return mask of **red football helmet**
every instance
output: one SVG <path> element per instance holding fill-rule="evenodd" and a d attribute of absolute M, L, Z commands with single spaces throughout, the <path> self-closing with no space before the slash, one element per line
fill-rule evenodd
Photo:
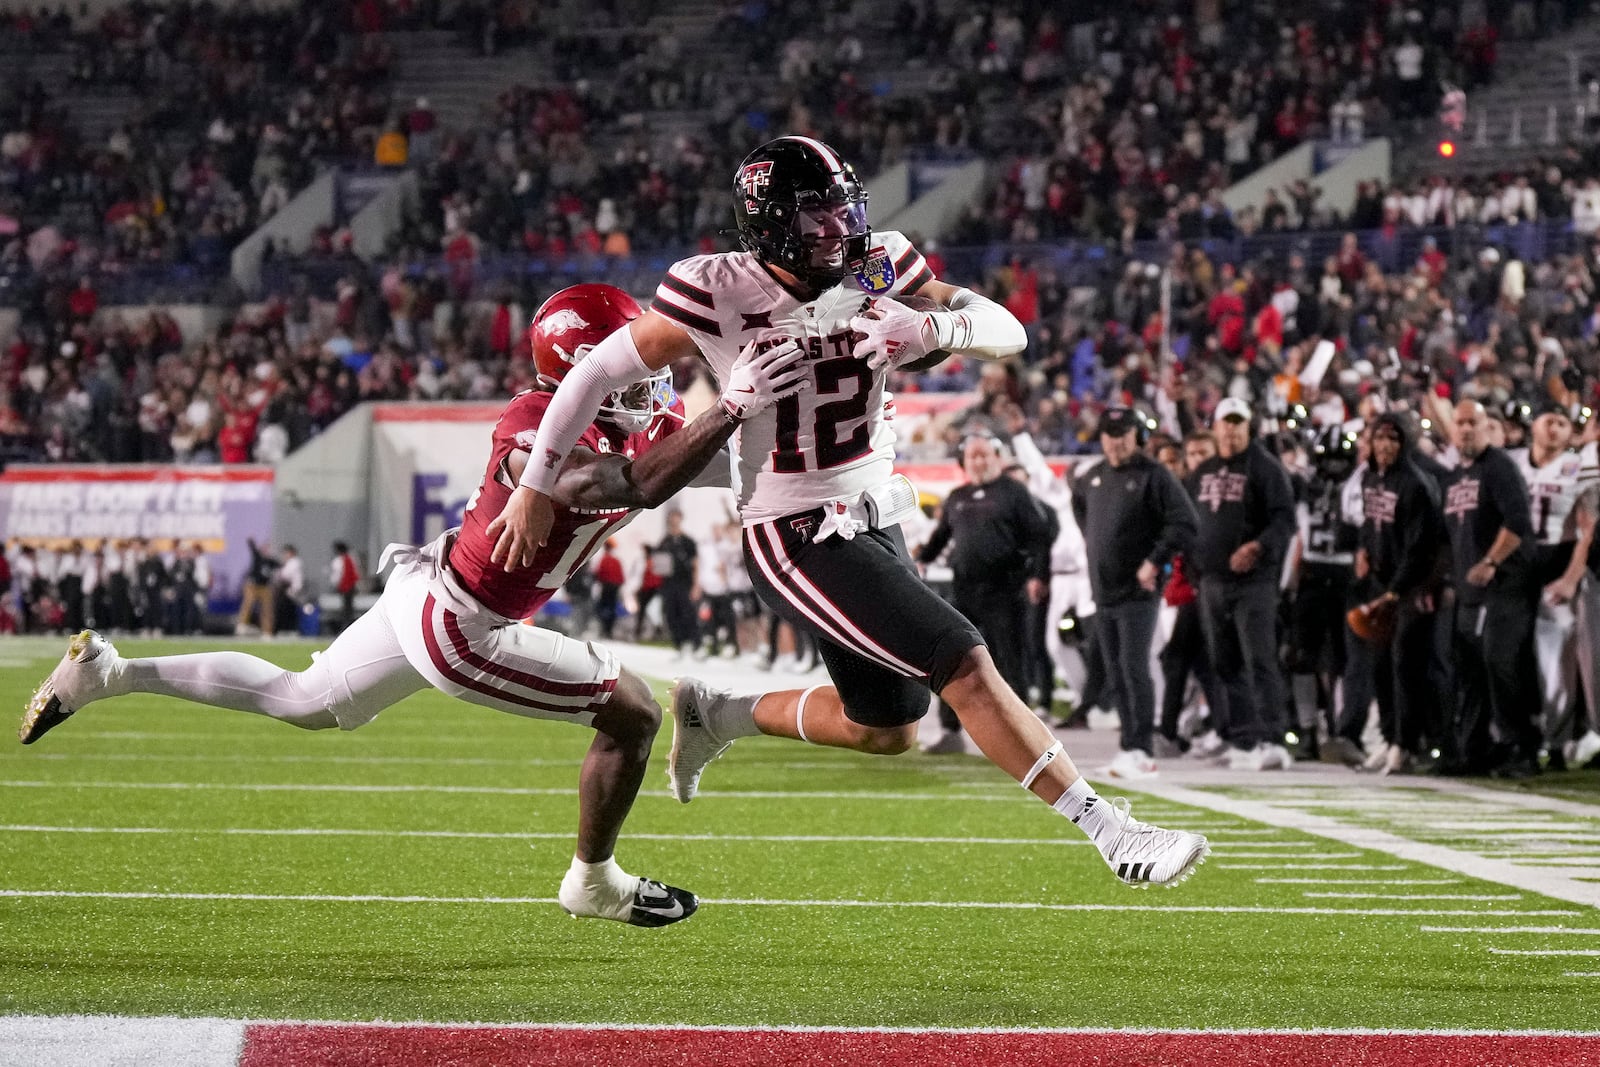
<path fill-rule="evenodd" d="M 643 313 L 633 297 L 617 287 L 602 283 L 587 283 L 568 287 L 549 297 L 534 315 L 527 334 L 539 384 L 555 389 L 573 366 L 609 335 Z M 598 415 L 625 432 L 641 432 L 671 402 L 670 372 L 663 368 L 640 382 L 610 394 Z"/>

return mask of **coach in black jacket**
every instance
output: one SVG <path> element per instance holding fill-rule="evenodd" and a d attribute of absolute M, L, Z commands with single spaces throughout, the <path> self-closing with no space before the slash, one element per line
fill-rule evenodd
<path fill-rule="evenodd" d="M 1447 748 L 1440 770 L 1524 778 L 1538 772 L 1537 755 L 1543 737 L 1531 718 L 1540 705 L 1532 640 L 1538 581 L 1529 547 L 1533 540 L 1528 491 L 1513 461 L 1500 449 L 1488 445 L 1488 415 L 1476 401 L 1463 401 L 1456 406 L 1453 431 L 1461 461 L 1444 488 L 1444 519 L 1452 551 L 1452 583 L 1456 592 L 1455 651 L 1459 698 L 1455 759 Z M 1491 733 L 1491 723 L 1500 742 L 1497 747 Z"/>
<path fill-rule="evenodd" d="M 1197 505 L 1199 520 L 1195 544 L 1185 556 L 1186 574 L 1191 568 L 1198 579 L 1202 622 L 1214 669 L 1227 692 L 1227 714 L 1218 731 L 1231 747 L 1230 764 L 1241 769 L 1287 768 L 1291 758 L 1282 743 L 1287 726 L 1287 703 L 1278 658 L 1276 619 L 1279 585 L 1286 553 L 1297 527 L 1291 480 L 1281 463 L 1250 435 L 1250 408 L 1244 401 L 1229 397 L 1218 405 L 1212 422 L 1219 453 L 1192 473 L 1188 485 Z"/>
<path fill-rule="evenodd" d="M 1105 458 L 1080 474 L 1073 483 L 1072 507 L 1086 545 L 1090 581 L 1098 611 L 1099 639 L 1109 669 L 1115 672 L 1122 686 L 1121 747 L 1125 764 L 1135 753 L 1152 760 L 1155 700 L 1149 661 L 1159 606 L 1158 589 L 1161 575 L 1176 553 L 1186 550 L 1197 529 L 1194 507 L 1179 481 L 1165 468 L 1139 450 L 1138 415 L 1126 407 L 1108 408 L 1099 419 L 1100 439 Z"/>
<path fill-rule="evenodd" d="M 1048 584 L 1052 528 L 1042 505 L 1022 484 L 1003 475 L 1005 455 L 999 442 L 989 435 L 970 435 L 963 444 L 963 469 L 969 481 L 950 492 L 941 509 L 939 522 L 917 557 L 922 564 L 933 562 L 953 539 L 949 561 L 953 573 L 952 604 L 978 629 L 987 643 L 998 672 L 1024 702 L 1027 696 L 1022 657 L 1027 599 L 1043 600 Z M 953 711 L 940 711 L 947 733 L 959 732 L 960 724 Z"/>
<path fill-rule="evenodd" d="M 1436 579 L 1444 540 L 1443 520 L 1437 484 L 1415 464 L 1409 431 L 1403 417 L 1387 412 L 1375 418 L 1371 432 L 1371 459 L 1362 474 L 1363 519 L 1355 568 L 1366 612 L 1395 611 L 1392 638 L 1376 650 L 1374 677 L 1382 735 L 1388 747 L 1379 769 L 1386 774 L 1405 770 L 1422 747 L 1423 735 L 1438 744 L 1445 724 L 1435 713 L 1439 703 L 1429 678 Z"/>

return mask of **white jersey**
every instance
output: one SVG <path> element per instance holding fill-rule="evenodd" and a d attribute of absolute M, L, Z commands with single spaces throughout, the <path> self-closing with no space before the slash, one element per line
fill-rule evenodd
<path fill-rule="evenodd" d="M 1535 538 L 1542 544 L 1555 544 L 1571 538 L 1570 518 L 1575 505 L 1584 492 L 1600 483 L 1600 452 L 1592 441 L 1579 451 L 1565 451 L 1542 467 L 1534 468 L 1529 447 L 1508 451 L 1529 490 L 1531 518 Z"/>
<path fill-rule="evenodd" d="M 694 257 L 674 263 L 658 288 L 651 308 L 683 328 L 695 341 L 721 386 L 746 343 L 794 337 L 808 346 L 812 388 L 791 395 L 745 422 L 736 433 L 733 483 L 743 523 L 748 526 L 839 500 L 855 503 L 865 491 L 887 480 L 893 472 L 895 434 L 882 410 L 887 371 L 875 372 L 851 354 L 849 319 L 863 310 L 869 297 L 910 295 L 934 278 L 924 259 L 901 233 L 891 231 L 874 234 L 866 269 L 806 304 L 787 291 L 751 253 L 740 252 Z"/>

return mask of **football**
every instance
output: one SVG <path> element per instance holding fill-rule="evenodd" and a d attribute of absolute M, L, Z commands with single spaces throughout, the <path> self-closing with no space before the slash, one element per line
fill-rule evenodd
<path fill-rule="evenodd" d="M 892 298 L 914 310 L 926 312 L 933 311 L 946 311 L 947 307 L 928 297 L 914 294 L 905 294 Z M 944 350 L 934 350 L 920 360 L 905 365 L 901 370 L 909 372 L 918 372 L 932 369 L 950 357 L 951 353 Z"/>

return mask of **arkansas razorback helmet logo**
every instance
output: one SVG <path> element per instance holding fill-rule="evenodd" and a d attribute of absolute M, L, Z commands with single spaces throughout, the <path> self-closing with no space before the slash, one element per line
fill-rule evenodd
<path fill-rule="evenodd" d="M 589 323 L 585 320 L 575 311 L 569 308 L 556 311 L 545 318 L 540 324 L 545 333 L 552 334 L 563 334 L 571 330 L 581 330 L 589 328 Z"/>

